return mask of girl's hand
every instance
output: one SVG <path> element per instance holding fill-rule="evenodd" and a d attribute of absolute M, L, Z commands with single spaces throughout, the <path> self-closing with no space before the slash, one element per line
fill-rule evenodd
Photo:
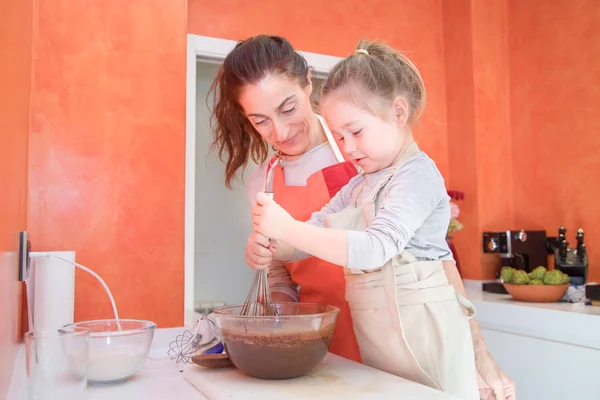
<path fill-rule="evenodd" d="M 265 193 L 259 192 L 256 196 L 256 204 L 253 208 L 253 230 L 263 235 L 272 240 L 282 240 L 284 231 L 288 229 L 294 220 L 287 211 L 286 211 L 267 195 Z"/>

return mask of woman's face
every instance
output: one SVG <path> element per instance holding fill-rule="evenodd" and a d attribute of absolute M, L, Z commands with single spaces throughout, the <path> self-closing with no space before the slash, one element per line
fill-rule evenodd
<path fill-rule="evenodd" d="M 239 100 L 246 116 L 264 140 L 286 155 L 294 156 L 302 154 L 309 150 L 311 139 L 311 127 L 315 120 L 310 101 L 310 96 L 313 89 L 309 79 L 309 84 L 303 88 L 294 80 L 290 79 L 283 75 L 276 75 L 270 74 L 255 84 L 244 87 L 241 93 Z"/>

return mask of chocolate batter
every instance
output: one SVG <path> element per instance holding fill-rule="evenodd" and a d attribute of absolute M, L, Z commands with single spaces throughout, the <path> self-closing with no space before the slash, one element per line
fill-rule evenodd
<path fill-rule="evenodd" d="M 257 378 L 275 380 L 296 378 L 305 374 L 317 365 L 326 356 L 335 328 L 335 322 L 322 327 L 317 331 L 311 331 L 299 333 L 282 332 L 262 333 L 250 333 L 227 330 L 222 331 L 226 350 L 232 362 L 240 369 Z"/>

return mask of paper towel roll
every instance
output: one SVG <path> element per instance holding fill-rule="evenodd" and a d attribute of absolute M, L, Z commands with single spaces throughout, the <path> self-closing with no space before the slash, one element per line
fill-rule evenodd
<path fill-rule="evenodd" d="M 31 252 L 32 274 L 29 278 L 33 280 L 33 301 L 29 299 L 33 313 L 32 321 L 34 326 L 28 329 L 56 329 L 74 322 L 75 267 L 67 262 L 47 256 L 48 254 L 55 255 L 69 261 L 75 262 L 75 251 L 56 251 L 54 252 Z"/>

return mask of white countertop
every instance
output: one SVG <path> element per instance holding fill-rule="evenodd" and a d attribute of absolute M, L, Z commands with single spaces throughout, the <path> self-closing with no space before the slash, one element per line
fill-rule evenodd
<path fill-rule="evenodd" d="M 510 295 L 490 293 L 481 291 L 474 282 L 464 282 L 468 298 L 473 302 L 476 308 L 476 318 L 481 328 L 521 335 L 600 350 L 600 307 L 594 306 L 586 306 L 581 303 L 556 302 L 552 303 L 533 303 L 516 301 Z"/>
<path fill-rule="evenodd" d="M 177 365 L 167 357 L 169 344 L 184 328 L 156 329 L 149 358 L 143 368 L 126 382 L 105 387 L 89 386 L 86 392 L 85 400 L 95 400 L 106 399 L 119 400 L 146 399 L 209 400 L 184 377 L 184 364 Z M 384 388 L 397 387 L 393 395 L 405 393 L 413 400 L 429 399 L 450 400 L 455 398 L 429 388 L 336 356 L 329 354 L 316 373 L 328 378 L 327 368 L 333 368 L 330 372 L 345 376 L 345 390 L 351 389 L 360 380 L 367 381 L 364 387 L 371 386 L 371 392 L 360 394 L 353 393 L 350 397 L 359 399 L 386 398 Z M 227 379 L 223 379 L 223 392 L 219 398 L 254 399 L 261 386 L 262 381 L 242 376 L 238 378 L 232 377 L 236 372 L 230 371 Z M 25 375 L 25 349 L 22 345 L 7 400 L 26 400 Z M 243 387 L 253 385 L 252 393 L 242 391 L 230 398 L 232 381 L 238 379 Z M 331 395 L 322 393 L 319 399 L 339 399 L 339 395 L 332 392 Z M 210 375 L 211 379 L 223 374 L 223 371 L 207 370 L 206 376 Z M 216 396 L 215 391 L 220 392 L 218 383 L 210 386 L 212 396 Z M 201 373 L 194 369 L 197 366 L 187 365 L 188 374 Z M 306 377 L 314 385 L 316 377 Z M 295 386 L 298 394 L 301 385 L 298 381 Z M 377 390 L 373 391 L 378 385 L 378 381 L 383 385 Z M 373 396 L 373 393 L 381 393 L 381 396 Z M 354 380 L 350 377 L 359 374 Z M 272 383 L 271 388 L 277 385 Z"/>
<path fill-rule="evenodd" d="M 548 303 L 536 303 L 515 301 L 509 294 L 500 294 L 484 292 L 480 289 L 481 283 L 474 281 L 465 281 L 465 287 L 469 299 L 480 302 L 487 302 L 517 307 L 524 307 L 541 309 L 553 311 L 566 312 L 590 315 L 593 316 L 600 316 L 600 307 L 596 306 L 587 306 L 582 303 L 554 302 Z"/>
<path fill-rule="evenodd" d="M 208 369 L 193 365 L 187 365 L 184 370 L 184 377 L 212 400 L 262 400 L 266 399 L 289 400 L 302 400 L 306 399 L 321 400 L 395 400 L 399 398 L 437 400 L 460 400 L 448 394 L 346 359 L 329 353 L 322 362 L 306 375 L 290 380 L 261 380 L 253 378 L 235 369 Z"/>
<path fill-rule="evenodd" d="M 208 400 L 195 387 L 187 382 L 183 376 L 183 365 L 177 365 L 166 357 L 170 342 L 185 328 L 156 329 L 152 347 L 146 364 L 140 371 L 126 382 L 109 386 L 88 386 L 86 393 L 85 400 L 104 400 L 109 398 L 113 400 L 151 399 Z M 12 400 L 26 400 L 25 377 L 25 349 L 22 345 L 12 384 L 7 399 Z"/>
<path fill-rule="evenodd" d="M 472 285 L 466 284 L 467 295 L 477 308 L 476 318 L 482 328 L 537 338 L 600 350 L 600 307 L 587 306 L 562 302 L 554 303 L 526 303 L 513 300 L 509 295 L 495 294 L 483 292 Z M 169 344 L 184 328 L 156 329 L 150 357 L 143 368 L 125 383 L 104 387 L 89 386 L 86 395 L 85 400 L 107 399 L 109 395 L 113 400 L 128 400 L 142 398 L 149 400 L 170 398 L 179 399 L 209 400 L 184 378 L 183 365 L 177 365 L 166 357 Z M 12 400 L 25 400 L 25 349 L 22 345 L 15 369 L 15 373 L 7 399 Z M 425 396 L 411 397 L 415 400 L 429 398 Z M 409 381 L 409 385 L 420 386 Z"/>

